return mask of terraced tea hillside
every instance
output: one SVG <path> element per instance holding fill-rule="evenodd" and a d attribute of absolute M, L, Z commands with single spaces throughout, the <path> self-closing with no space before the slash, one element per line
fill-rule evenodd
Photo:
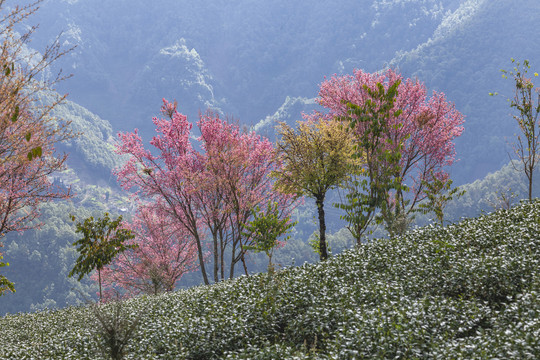
<path fill-rule="evenodd" d="M 458 359 L 540 359 L 540 200 L 473 219 L 465 219 L 461 223 L 443 228 L 430 226 L 415 230 L 400 238 L 374 241 L 358 249 L 350 250 L 323 263 L 284 269 L 273 275 L 265 274 L 241 278 L 207 287 L 199 287 L 158 296 L 143 296 L 123 302 L 91 307 L 83 307 L 8 316 L 0 319 L 0 356 L 4 359 L 103 359 L 111 355 L 110 336 L 102 332 L 105 327 L 116 329 L 117 350 L 122 350 L 125 359 Z M 110 319 L 119 321 L 111 327 Z"/>

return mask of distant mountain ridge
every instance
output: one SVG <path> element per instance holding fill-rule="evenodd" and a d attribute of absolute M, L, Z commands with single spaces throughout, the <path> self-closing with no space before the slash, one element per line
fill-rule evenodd
<path fill-rule="evenodd" d="M 454 21 L 455 25 L 444 36 L 428 42 L 414 50 L 399 56 L 392 64 L 397 66 L 407 76 L 416 77 L 424 81 L 429 88 L 445 92 L 447 96 L 465 116 L 465 132 L 456 142 L 457 157 L 461 159 L 454 167 L 453 173 L 460 183 L 470 182 L 483 177 L 489 172 L 495 171 L 508 162 L 508 153 L 512 151 L 509 144 L 513 142 L 518 129 L 506 99 L 513 96 L 513 80 L 501 78 L 500 69 L 510 70 L 512 66 L 510 59 L 514 58 L 519 61 L 530 60 L 532 72 L 540 70 L 540 39 L 535 30 L 540 19 L 540 2 L 533 0 L 524 0 L 520 2 L 471 0 L 463 5 L 464 9 L 472 8 L 473 17 L 465 19 L 450 17 L 449 22 Z M 490 97 L 489 92 L 499 92 L 502 96 Z"/>
<path fill-rule="evenodd" d="M 297 2 L 281 0 L 270 2 L 236 1 L 232 3 L 224 0 L 203 2 L 160 0 L 152 2 L 151 6 L 145 1 L 76 1 L 50 0 L 44 4 L 35 18 L 41 25 L 42 43 L 61 31 L 65 31 L 62 39 L 66 44 L 79 46 L 72 55 L 63 60 L 62 66 L 76 75 L 62 88 L 71 93 L 72 99 L 111 121 L 114 126 L 125 128 L 124 122 L 129 121 L 140 127 L 159 104 L 161 97 L 176 98 L 189 115 L 195 115 L 215 98 L 224 112 L 240 118 L 244 123 L 253 124 L 275 111 L 287 97 L 314 97 L 322 77 L 337 72 L 349 72 L 355 67 L 363 67 L 370 71 L 378 70 L 398 52 L 413 49 L 428 39 L 447 13 L 454 11 L 462 1 L 413 0 L 409 1 L 359 1 L 323 2 L 312 0 Z M 200 56 L 200 62 L 181 61 L 177 58 L 170 58 L 167 64 L 155 60 L 166 50 L 179 42 Z M 200 99 L 196 94 L 200 89 L 197 82 L 170 81 L 178 76 L 194 73 L 212 78 L 205 82 L 214 89 L 213 94 L 205 92 Z M 147 96 L 141 105 L 141 93 Z"/>

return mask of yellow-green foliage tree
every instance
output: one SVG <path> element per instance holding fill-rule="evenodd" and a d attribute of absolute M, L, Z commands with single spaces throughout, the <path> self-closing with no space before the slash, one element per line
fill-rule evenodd
<path fill-rule="evenodd" d="M 298 122 L 298 129 L 296 130 L 284 123 L 280 123 L 277 129 L 280 138 L 277 144 L 278 157 L 282 165 L 281 170 L 273 173 L 276 180 L 276 189 L 283 193 L 304 196 L 314 199 L 317 207 L 319 223 L 319 252 L 321 261 L 327 259 L 328 255 L 325 232 L 326 231 L 324 201 L 328 190 L 339 186 L 348 178 L 350 174 L 360 169 L 360 160 L 352 157 L 354 151 L 352 134 L 336 119 L 327 120 L 316 114 L 305 121 Z"/>

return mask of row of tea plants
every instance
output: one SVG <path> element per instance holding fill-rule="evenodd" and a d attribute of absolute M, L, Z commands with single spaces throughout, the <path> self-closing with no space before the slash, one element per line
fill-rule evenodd
<path fill-rule="evenodd" d="M 0 358 L 8 359 L 101 359 L 110 357 L 132 359 L 461 359 L 540 359 L 540 204 L 538 200 L 445 227 L 431 226 L 416 229 L 398 238 L 377 240 L 317 264 L 287 268 L 272 274 L 262 274 L 155 296 L 142 296 L 125 301 L 30 314 L 9 315 L 0 319 Z"/>

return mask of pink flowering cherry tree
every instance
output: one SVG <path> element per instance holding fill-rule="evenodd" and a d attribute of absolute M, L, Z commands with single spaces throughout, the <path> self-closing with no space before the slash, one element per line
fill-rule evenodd
<path fill-rule="evenodd" d="M 103 268 L 102 273 L 103 282 L 108 293 L 116 291 L 131 296 L 142 293 L 153 294 L 174 290 L 176 284 L 184 274 L 195 270 L 198 266 L 196 245 L 190 238 L 190 234 L 177 222 L 159 213 L 159 208 L 152 205 L 140 205 L 138 211 L 129 227 L 135 237 L 130 243 L 134 247 L 118 255 L 110 264 Z"/>
<path fill-rule="evenodd" d="M 393 102 L 393 110 L 386 121 L 387 130 L 381 142 L 382 146 L 400 146 L 399 173 L 396 177 L 401 184 L 393 193 L 388 194 L 387 207 L 397 209 L 407 216 L 415 211 L 419 202 L 426 198 L 428 189 L 425 185 L 448 175 L 446 170 L 455 160 L 455 149 L 453 141 L 463 132 L 464 117 L 446 97 L 442 92 L 433 91 L 429 97 L 425 85 L 416 79 L 404 79 L 395 71 L 390 69 L 383 73 L 368 73 L 361 70 L 355 70 L 353 75 L 337 76 L 327 79 L 321 84 L 318 101 L 320 105 L 328 109 L 327 117 L 337 117 L 346 118 L 349 114 L 348 102 L 362 108 L 370 97 L 365 87 L 377 92 L 378 83 L 388 90 L 391 85 L 399 81 L 395 98 Z M 358 122 L 354 130 L 359 137 L 365 129 L 363 123 Z"/>
<path fill-rule="evenodd" d="M 159 214 L 179 224 L 195 244 L 202 276 L 205 284 L 209 284 L 209 277 L 206 270 L 205 258 L 212 263 L 214 282 L 233 277 L 235 264 L 241 262 L 247 274 L 245 254 L 252 240 L 242 234 L 243 225 L 252 217 L 252 210 L 258 205 L 262 207 L 271 201 L 277 202 L 282 216 L 287 216 L 294 207 L 293 197 L 273 192 L 273 184 L 269 175 L 278 165 L 275 160 L 275 152 L 271 142 L 254 133 L 242 132 L 237 125 L 221 118 L 216 114 L 209 112 L 201 115 L 197 124 L 201 135 L 195 138 L 192 132 L 193 126 L 185 116 L 177 111 L 176 104 L 164 100 L 161 111 L 165 118 L 153 118 L 157 133 L 150 142 L 153 151 L 146 149 L 138 132 L 119 134 L 120 141 L 117 148 L 119 154 L 128 154 L 129 158 L 123 167 L 116 172 L 121 185 L 128 190 L 133 190 L 138 198 L 153 202 L 159 207 Z"/>

